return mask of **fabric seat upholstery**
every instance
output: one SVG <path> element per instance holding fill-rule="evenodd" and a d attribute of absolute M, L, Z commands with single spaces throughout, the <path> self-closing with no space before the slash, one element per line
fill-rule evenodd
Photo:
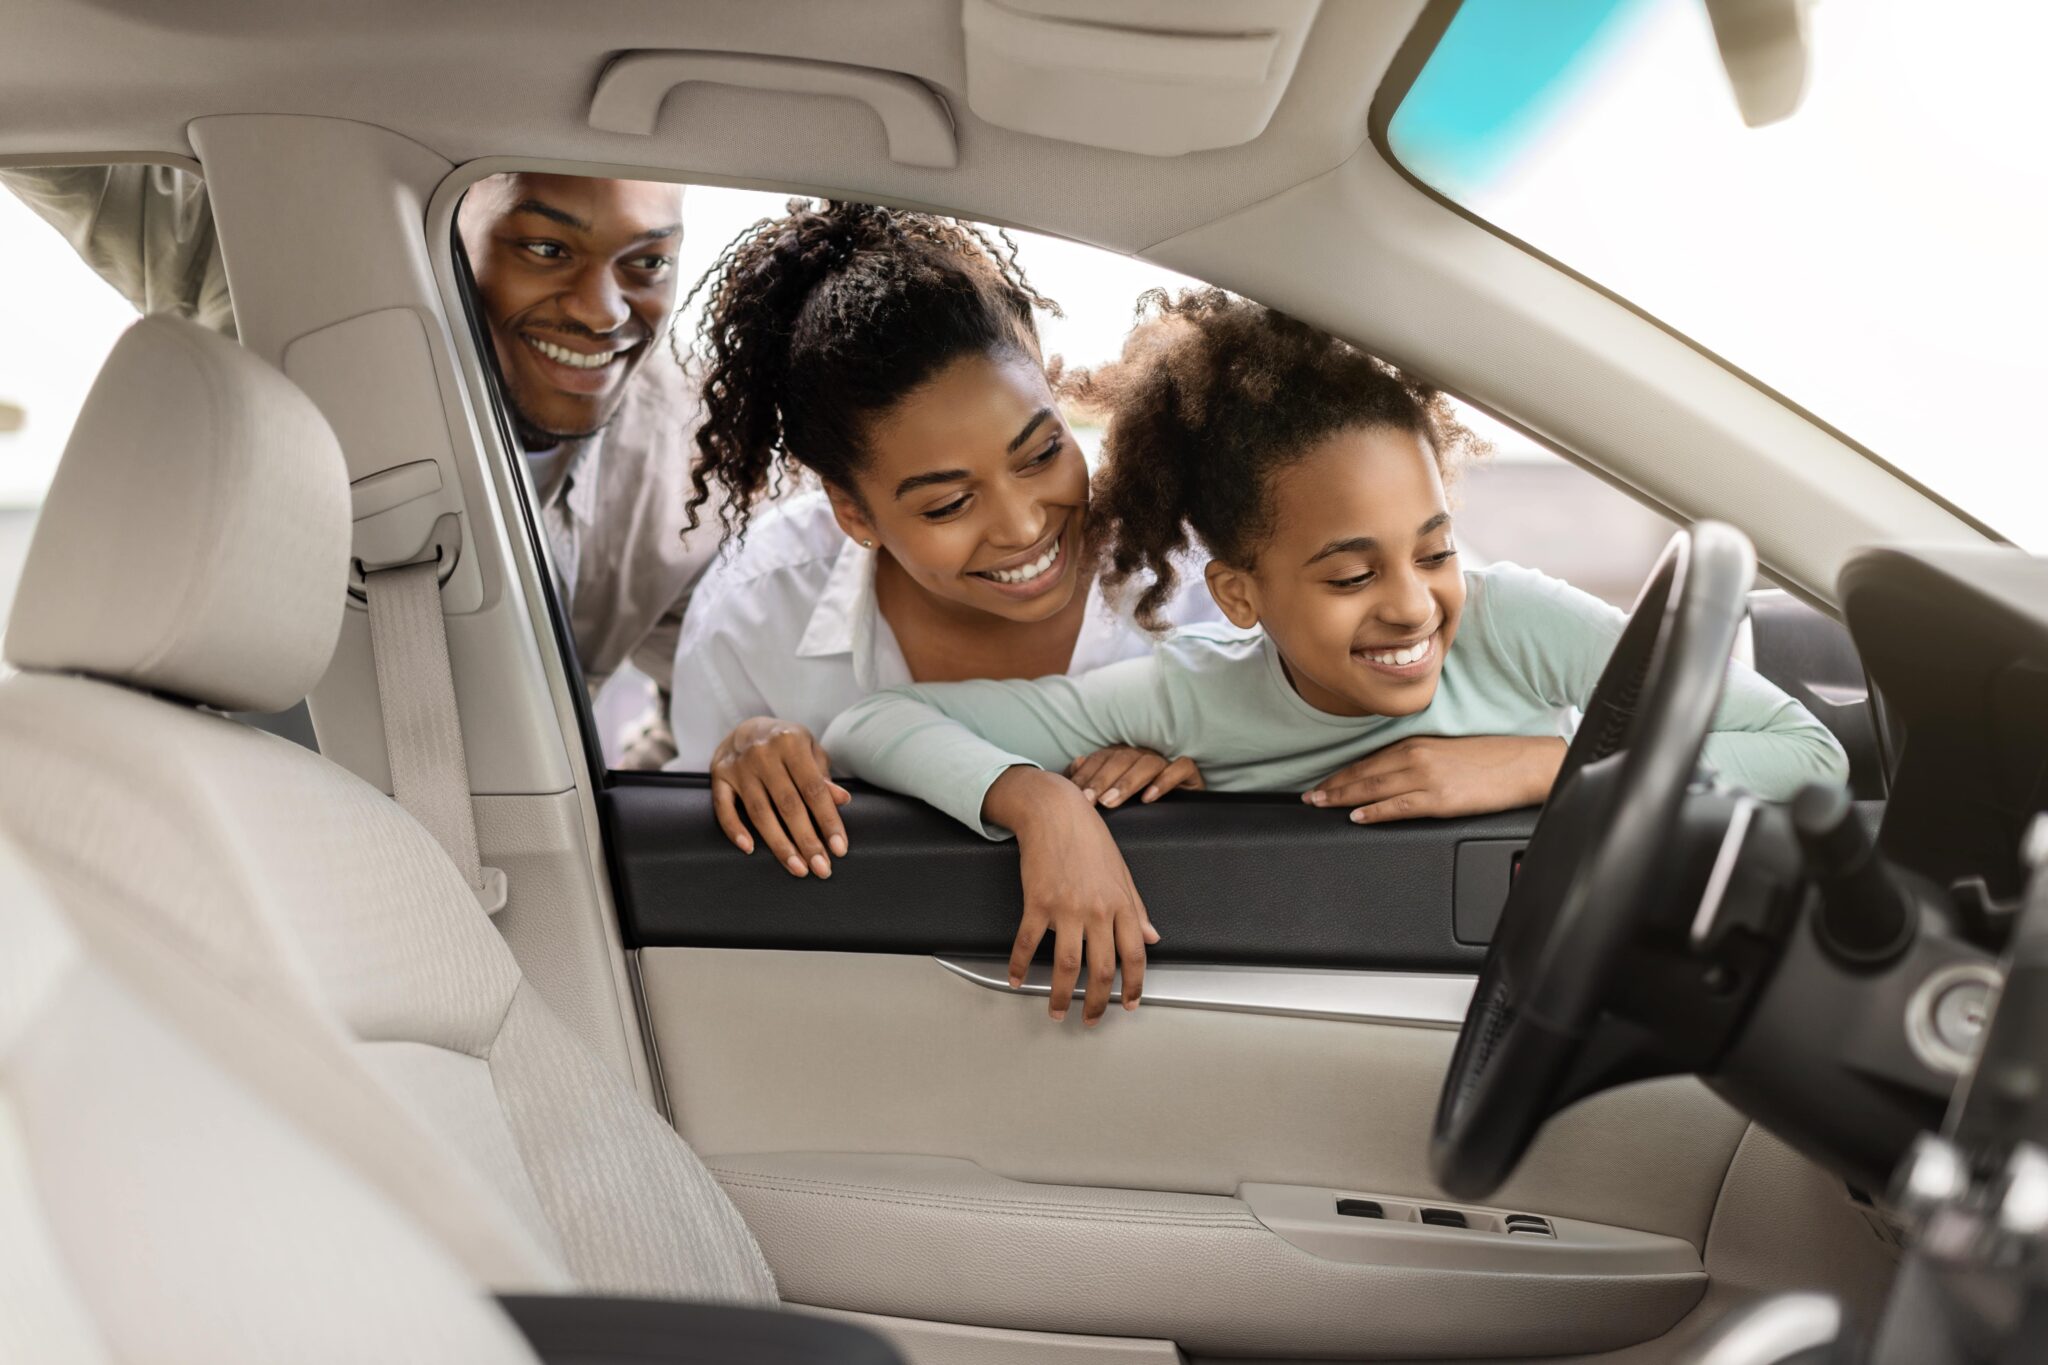
<path fill-rule="evenodd" d="M 11 848 L 0 842 L 0 1287 L 0 1360 L 66 1365 L 146 1361 L 206 1361 L 221 1365 L 379 1361 L 531 1365 L 531 1350 L 478 1284 L 408 1215 L 222 1070 L 141 999 L 42 897 Z"/>
<path fill-rule="evenodd" d="M 143 918 L 225 979 L 300 997 L 345 1036 L 355 1057 L 415 1119 L 461 1152 L 535 1244 L 588 1292 L 773 1303 L 772 1277 L 741 1217 L 676 1133 L 571 1034 L 529 984 L 439 844 L 391 798 L 316 754 L 217 714 L 234 706 L 277 709 L 303 696 L 324 672 L 339 628 L 349 534 L 346 472 L 333 435 L 305 395 L 236 344 L 174 319 L 146 319 L 117 344 L 87 402 L 38 525 L 4 650 L 23 673 L 0 682 L 0 822 L 61 895 L 89 897 Z M 198 501 L 165 493 L 178 516 L 136 519 L 121 485 L 154 461 L 153 482 L 206 490 Z M 111 606 L 73 610 L 81 593 L 150 602 L 169 619 Z M 252 526 L 288 528 L 285 534 L 191 543 Z M 169 571 L 181 584 L 168 596 L 146 585 Z M 128 632 L 135 643 L 99 639 L 102 631 Z M 205 402 L 173 400 L 195 386 Z"/>

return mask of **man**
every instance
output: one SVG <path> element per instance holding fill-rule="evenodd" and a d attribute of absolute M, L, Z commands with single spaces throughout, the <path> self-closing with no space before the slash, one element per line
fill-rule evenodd
<path fill-rule="evenodd" d="M 526 451 L 542 525 L 580 662 L 593 692 L 627 663 L 655 683 L 648 714 L 616 746 L 619 766 L 655 768 L 676 753 L 667 720 L 667 694 L 683 607 L 716 548 L 716 508 L 686 544 L 683 534 L 696 416 L 695 396 L 674 358 L 662 352 L 676 300 L 675 252 L 682 238 L 680 186 L 547 175 L 505 175 L 482 181 L 464 196 L 457 229 L 473 272 L 518 442 Z M 90 264 L 145 312 L 177 312 L 233 334 L 220 255 L 202 182 L 159 166 L 95 166 L 0 172 L 0 180 L 61 232 Z"/>
<path fill-rule="evenodd" d="M 457 218 L 519 442 L 525 448 L 578 654 L 593 690 L 626 662 L 656 683 L 655 707 L 625 744 L 619 766 L 656 768 L 676 753 L 667 719 L 669 682 L 684 607 L 692 587 L 716 549 L 716 516 L 684 541 L 685 508 L 697 415 L 695 397 L 680 366 L 662 350 L 676 301 L 675 251 L 681 240 L 681 188 L 657 183 L 522 173 L 479 182 L 465 197 Z"/>

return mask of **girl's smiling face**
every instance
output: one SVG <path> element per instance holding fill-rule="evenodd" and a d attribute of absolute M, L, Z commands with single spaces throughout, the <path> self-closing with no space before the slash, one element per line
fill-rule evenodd
<path fill-rule="evenodd" d="M 1461 617 L 1465 596 L 1440 469 L 1423 435 L 1403 429 L 1352 427 L 1333 433 L 1273 474 L 1264 493 L 1267 533 L 1249 566 L 1211 561 L 1207 571 L 1211 592 L 1234 625 L 1261 625 L 1274 642 L 1298 695 L 1317 709 L 1336 715 L 1408 715 L 1429 706 Z"/>

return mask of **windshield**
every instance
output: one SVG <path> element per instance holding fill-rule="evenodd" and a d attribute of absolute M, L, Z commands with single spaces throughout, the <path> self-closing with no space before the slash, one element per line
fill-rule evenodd
<path fill-rule="evenodd" d="M 1837 0 L 1810 8 L 1810 75 L 1802 107 L 1788 120 L 1753 130 L 1739 116 L 1701 0 L 1465 0 L 1388 127 L 1392 153 L 1416 177 L 1473 213 L 1607 288 L 1782 394 L 2024 548 L 2048 552 L 2048 422 L 2038 404 L 2048 366 L 2042 319 L 2048 308 L 2048 158 L 2039 153 L 2038 64 L 2048 45 L 2048 6 L 1999 0 Z"/>

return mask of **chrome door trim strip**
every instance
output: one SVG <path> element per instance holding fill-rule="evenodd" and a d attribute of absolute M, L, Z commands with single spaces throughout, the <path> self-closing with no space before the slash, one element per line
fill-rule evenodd
<path fill-rule="evenodd" d="M 1434 1029 L 1457 1029 L 1464 1019 L 1478 978 L 1471 975 L 1190 964 L 1151 964 L 1145 974 L 1143 1005 L 1374 1023 Z M 1005 959 L 961 956 L 934 956 L 938 966 L 984 988 L 1023 995 L 1050 996 L 1051 965 L 1034 962 L 1023 986 L 1011 992 Z"/>

